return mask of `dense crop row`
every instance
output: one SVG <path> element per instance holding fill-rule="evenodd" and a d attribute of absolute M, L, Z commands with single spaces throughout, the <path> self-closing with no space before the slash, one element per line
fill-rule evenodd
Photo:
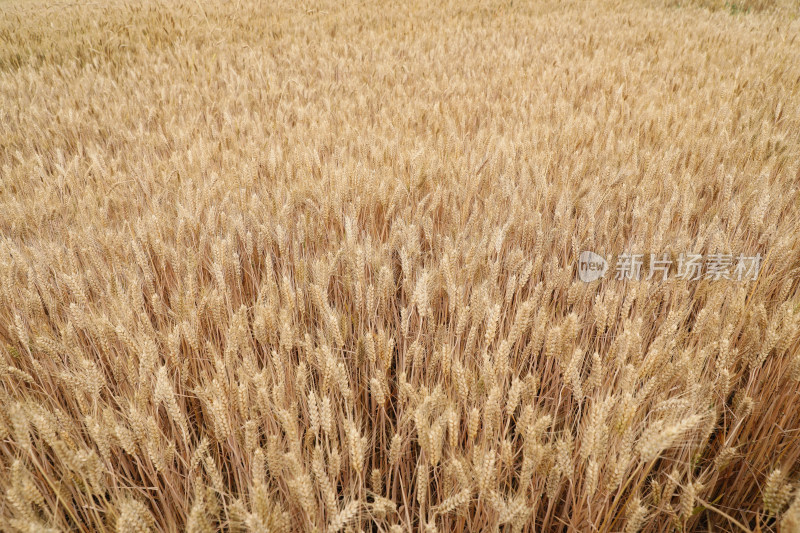
<path fill-rule="evenodd" d="M 711 9 L 671 2 L 610 3 L 505 1 L 397 2 L 155 2 L 48 5 L 37 1 L 0 3 L 0 530 L 72 530 L 431 531 L 628 531 L 800 529 L 800 295 L 800 26 L 796 8 L 752 1 L 753 9 Z M 615 279 L 613 268 L 602 280 L 584 284 L 577 276 L 578 255 L 587 249 L 611 258 L 627 252 L 663 254 L 759 254 L 764 259 L 757 280 Z"/>

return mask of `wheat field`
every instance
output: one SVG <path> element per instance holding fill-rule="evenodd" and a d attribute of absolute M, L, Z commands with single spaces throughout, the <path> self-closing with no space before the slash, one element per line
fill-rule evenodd
<path fill-rule="evenodd" d="M 464 0 L 395 2 L 111 1 L 91 3 L 4 0 L 0 5 L 0 531 L 321 531 L 587 531 L 800 531 L 800 7 L 796 2 Z M 695 278 L 678 275 L 683 254 L 759 257 L 761 268 L 742 280 L 706 265 Z M 578 256 L 585 250 L 609 259 L 608 273 L 596 282 L 581 281 Z M 615 258 L 642 253 L 642 277 L 626 277 Z M 654 277 L 652 253 L 676 263 Z"/>

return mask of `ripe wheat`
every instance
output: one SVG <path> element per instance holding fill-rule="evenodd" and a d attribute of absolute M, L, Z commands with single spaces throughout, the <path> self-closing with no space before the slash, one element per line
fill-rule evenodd
<path fill-rule="evenodd" d="M 796 5 L 778 2 L 573 1 L 319 2 L 47 2 L 0 2 L 0 529 L 11 531 L 560 531 L 800 530 L 800 411 L 797 406 L 800 368 L 800 26 Z M 756 281 L 663 279 L 579 281 L 576 266 L 580 251 L 762 255 L 764 263 Z"/>

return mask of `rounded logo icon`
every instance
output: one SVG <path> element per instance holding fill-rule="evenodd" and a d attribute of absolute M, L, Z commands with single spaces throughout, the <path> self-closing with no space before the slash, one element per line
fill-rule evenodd
<path fill-rule="evenodd" d="M 590 251 L 584 251 L 580 253 L 578 273 L 580 280 L 584 282 L 589 282 L 597 280 L 604 276 L 608 268 L 608 263 L 602 256 Z"/>

